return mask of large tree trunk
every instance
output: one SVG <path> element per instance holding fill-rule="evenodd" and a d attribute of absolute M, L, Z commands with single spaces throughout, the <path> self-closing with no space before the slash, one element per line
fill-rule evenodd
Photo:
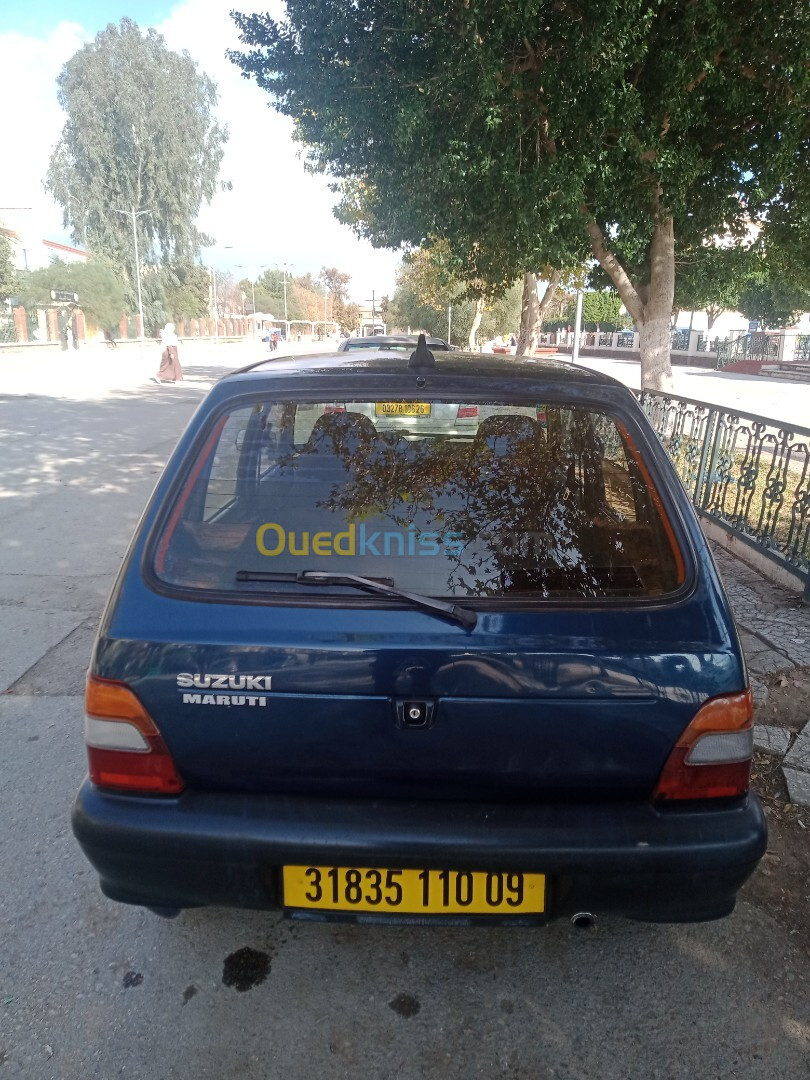
<path fill-rule="evenodd" d="M 484 302 L 483 297 L 479 297 L 476 301 L 473 320 L 468 339 L 468 346 L 470 351 L 476 350 L 476 335 L 481 323 L 484 309 Z"/>
<path fill-rule="evenodd" d="M 562 276 L 560 271 L 553 269 L 541 302 L 537 299 L 537 276 L 532 273 L 524 274 L 520 332 L 516 352 L 516 356 L 532 355 L 536 347 L 544 315 L 556 293 Z"/>
<path fill-rule="evenodd" d="M 668 392 L 672 388 L 671 347 L 671 317 L 674 298 L 675 268 L 674 226 L 672 216 L 659 220 L 654 226 L 650 249 L 650 284 L 643 288 L 634 286 L 618 259 L 607 248 L 604 237 L 597 223 L 591 218 L 587 226 L 594 254 L 614 284 L 639 331 L 641 359 L 641 387 Z"/>
<path fill-rule="evenodd" d="M 537 323 L 537 314 L 539 306 L 537 295 L 537 279 L 535 273 L 525 272 L 523 278 L 523 287 L 521 307 L 521 320 L 516 352 L 516 356 L 522 356 L 534 349 L 533 341 L 534 329 Z"/>

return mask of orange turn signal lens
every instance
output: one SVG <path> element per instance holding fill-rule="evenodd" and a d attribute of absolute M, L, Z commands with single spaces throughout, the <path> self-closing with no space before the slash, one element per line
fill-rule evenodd
<path fill-rule="evenodd" d="M 90 780 L 101 788 L 133 794 L 153 794 L 176 795 L 184 791 L 184 784 L 177 771 L 170 753 L 154 722 L 135 693 L 126 684 L 90 675 L 86 683 L 87 743 Z"/>
<path fill-rule="evenodd" d="M 749 790 L 752 749 L 753 701 L 750 689 L 739 693 L 719 696 L 704 703 L 679 738 L 664 766 L 653 794 L 653 801 L 738 797 L 745 795 Z"/>

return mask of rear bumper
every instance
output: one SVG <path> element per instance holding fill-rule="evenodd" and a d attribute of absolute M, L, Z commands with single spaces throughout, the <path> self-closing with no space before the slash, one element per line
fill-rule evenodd
<path fill-rule="evenodd" d="M 437 868 L 544 872 L 549 878 L 548 918 L 554 918 L 584 910 L 655 921 L 695 921 L 720 917 L 732 911 L 737 893 L 765 851 L 767 836 L 764 816 L 756 796 L 722 808 L 685 807 L 660 812 L 644 804 L 466 804 L 199 793 L 187 793 L 177 799 L 136 798 L 105 793 L 85 781 L 73 808 L 73 830 L 84 852 L 100 876 L 102 890 L 114 900 L 156 907 L 232 906 L 262 909 L 281 907 L 280 866 L 288 864 Z"/>

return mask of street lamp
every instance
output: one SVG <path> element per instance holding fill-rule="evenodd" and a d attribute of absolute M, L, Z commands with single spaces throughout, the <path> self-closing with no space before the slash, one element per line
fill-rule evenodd
<path fill-rule="evenodd" d="M 251 285 L 252 297 L 252 314 L 256 314 L 255 293 L 255 282 L 252 276 L 249 280 Z M 236 264 L 236 269 L 243 269 L 245 268 L 244 264 Z M 261 270 L 267 269 L 266 264 L 262 264 L 257 269 Z"/>
<path fill-rule="evenodd" d="M 133 208 L 129 210 L 124 210 L 113 208 L 115 212 L 121 213 L 131 217 L 133 234 L 138 305 L 140 332 L 139 336 L 142 344 L 144 341 L 144 324 L 142 302 L 139 259 L 136 220 L 139 217 L 151 213 L 152 209 L 143 209 L 137 211 Z"/>
<path fill-rule="evenodd" d="M 288 264 L 284 262 L 283 267 L 284 310 L 284 320 L 287 325 L 286 328 L 288 335 L 289 333 L 287 299 L 287 268 Z"/>

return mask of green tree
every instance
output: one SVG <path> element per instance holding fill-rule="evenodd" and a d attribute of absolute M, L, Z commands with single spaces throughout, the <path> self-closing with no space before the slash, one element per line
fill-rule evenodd
<path fill-rule="evenodd" d="M 70 228 L 74 241 L 110 258 L 125 274 L 131 288 L 134 284 L 132 219 L 119 210 L 149 210 L 135 221 L 143 263 L 191 262 L 207 239 L 195 225 L 200 207 L 214 195 L 227 133 L 212 116 L 217 99 L 215 84 L 199 70 L 189 54 L 169 51 L 162 36 L 152 29 L 143 33 L 133 21 L 124 17 L 118 26 L 110 24 L 66 63 L 57 81 L 59 102 L 67 115 L 61 137 L 51 156 L 45 185 L 63 210 L 64 225 Z"/>
<path fill-rule="evenodd" d="M 344 333 L 352 333 L 357 327 L 360 317 L 360 309 L 358 305 L 350 302 L 348 288 L 351 276 L 335 267 L 322 267 L 319 277 L 320 284 L 326 287 L 331 300 L 330 310 L 332 319 L 336 322 Z"/>
<path fill-rule="evenodd" d="M 751 222 L 791 224 L 808 213 L 807 147 L 810 134 L 810 8 L 807 4 L 649 0 L 432 0 L 416 5 L 407 0 L 289 0 L 283 21 L 264 15 L 235 15 L 247 50 L 231 58 L 274 97 L 276 109 L 293 118 L 313 168 L 330 172 L 343 191 L 342 216 L 379 246 L 419 245 L 425 235 L 442 235 L 455 250 L 474 252 L 477 276 L 506 285 L 529 267 L 578 265 L 591 255 L 599 261 L 640 330 L 643 385 L 663 387 L 670 381 L 669 335 L 678 247 L 691 251 L 716 234 L 742 238 Z"/>
<path fill-rule="evenodd" d="M 57 260 L 45 268 L 20 274 L 19 294 L 22 304 L 32 310 L 38 306 L 44 307 L 51 304 L 50 291 L 55 290 L 77 293 L 89 329 L 115 331 L 126 308 L 125 288 L 115 267 L 107 260 L 100 257 L 93 257 L 85 262 L 68 263 Z"/>
<path fill-rule="evenodd" d="M 675 310 L 706 311 L 709 331 L 723 311 L 740 310 L 740 298 L 758 269 L 759 256 L 752 246 L 708 244 L 691 251 L 683 251 L 678 254 L 675 296 Z"/>
<path fill-rule="evenodd" d="M 584 329 L 611 331 L 625 328 L 629 321 L 626 315 L 621 314 L 622 301 L 619 295 L 611 289 L 584 290 L 582 309 L 582 324 Z M 574 325 L 577 298 L 571 296 L 567 301 L 564 313 L 566 324 Z"/>
<path fill-rule="evenodd" d="M 205 316 L 208 312 L 211 281 L 208 270 L 199 264 L 180 263 L 167 266 L 165 273 L 165 306 L 174 321 L 183 320 Z"/>
<path fill-rule="evenodd" d="M 810 290 L 780 280 L 774 280 L 766 272 L 759 275 L 752 275 L 745 287 L 741 290 L 737 299 L 736 308 L 749 320 L 758 319 L 762 328 L 776 329 L 794 325 L 798 320 L 802 312 L 810 309 Z"/>
<path fill-rule="evenodd" d="M 0 234 L 0 300 L 4 300 L 12 294 L 16 288 L 17 280 L 13 262 L 11 245 L 6 236 Z"/>
<path fill-rule="evenodd" d="M 511 333 L 520 325 L 521 316 L 522 284 L 516 284 L 498 296 L 475 296 L 475 289 L 455 276 L 458 267 L 444 242 L 436 241 L 404 256 L 397 278 L 397 288 L 389 303 L 388 320 L 391 326 L 401 329 L 423 330 L 431 335 L 447 338 L 449 313 L 451 322 L 450 343 L 474 349 L 477 336 L 487 339 L 499 334 Z"/>

